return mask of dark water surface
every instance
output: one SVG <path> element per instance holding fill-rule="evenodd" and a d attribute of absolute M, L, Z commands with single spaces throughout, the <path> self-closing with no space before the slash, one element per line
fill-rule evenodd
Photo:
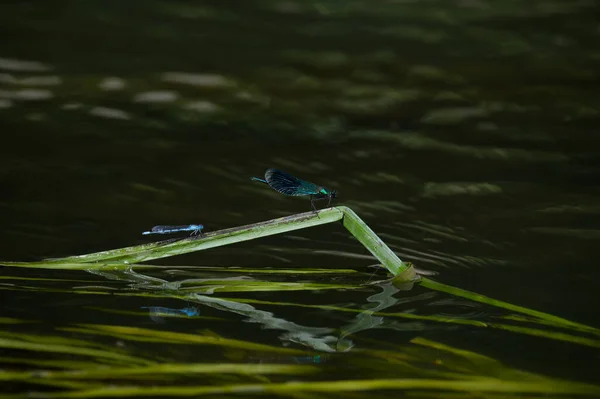
<path fill-rule="evenodd" d="M 140 233 L 157 224 L 203 223 L 207 231 L 247 224 L 309 210 L 308 200 L 284 197 L 248 179 L 273 166 L 339 191 L 338 203 L 354 209 L 403 260 L 437 273 L 437 281 L 599 328 L 598 298 L 600 223 L 600 46 L 600 10 L 595 1 L 335 1 L 148 1 L 22 2 L 0 5 L 0 180 L 1 260 L 28 261 L 100 251 L 150 242 Z M 147 287 L 132 275 L 0 267 L 1 317 L 36 322 L 28 324 L 1 323 L 4 338 L 47 337 L 84 340 L 157 362 L 317 364 L 319 376 L 279 375 L 250 379 L 244 383 L 381 378 L 420 378 L 445 359 L 435 351 L 409 372 L 384 355 L 375 360 L 377 350 L 410 350 L 410 341 L 418 337 L 494 358 L 509 368 L 585 383 L 598 382 L 598 342 L 586 345 L 496 329 L 346 313 L 326 309 L 249 303 L 237 311 L 200 299 L 162 296 L 156 286 Z M 174 267 L 141 272 L 166 283 L 194 279 L 252 279 L 275 282 L 307 282 L 356 286 L 388 277 L 366 250 L 339 225 L 329 225 L 152 262 Z M 495 322 L 508 312 L 420 287 L 400 292 L 383 282 L 354 289 L 195 293 L 208 299 L 230 298 L 366 309 Z M 312 359 L 223 347 L 128 340 L 127 335 L 89 335 L 73 329 L 82 324 L 121 326 L 222 337 L 288 348 L 313 350 Z M 0 368 L 6 371 L 46 370 L 42 363 L 29 365 L 15 359 L 91 361 L 50 351 L 17 349 L 0 347 Z M 354 269 L 354 274 L 276 275 L 203 269 L 199 266 L 257 269 Z M 179 376 L 174 385 L 216 385 L 240 382 L 227 374 L 216 376 Z M 5 392 L 21 394 L 81 388 L 48 386 L 8 379 Z M 348 397 L 410 393 L 444 397 L 439 391 L 347 392 Z M 170 377 L 122 382 L 137 386 L 168 385 Z M 155 314 L 150 307 L 179 309 L 174 318 Z M 333 392 L 304 396 L 279 393 L 284 397 L 342 397 Z M 112 380 L 96 380 L 94 387 L 120 385 Z M 366 327 L 355 327 L 363 315 Z"/>

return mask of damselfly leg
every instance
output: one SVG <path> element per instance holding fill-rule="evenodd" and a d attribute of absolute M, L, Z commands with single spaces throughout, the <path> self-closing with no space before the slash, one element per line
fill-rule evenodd
<path fill-rule="evenodd" d="M 310 199 L 312 210 L 316 212 L 317 210 L 315 205 L 314 202 L 316 200 L 313 195 L 310 195 Z"/>

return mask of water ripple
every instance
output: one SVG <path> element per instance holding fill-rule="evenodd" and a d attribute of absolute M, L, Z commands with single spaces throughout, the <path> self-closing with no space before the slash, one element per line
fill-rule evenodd
<path fill-rule="evenodd" d="M 40 62 L 34 61 L 28 61 L 15 59 L 5 58 L 0 58 L 0 69 L 27 72 L 40 72 L 47 71 L 52 68 Z"/>

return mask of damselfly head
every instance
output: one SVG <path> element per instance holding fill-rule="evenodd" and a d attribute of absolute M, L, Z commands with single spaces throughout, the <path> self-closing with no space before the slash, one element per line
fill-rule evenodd
<path fill-rule="evenodd" d="M 337 198 L 337 191 L 335 190 L 331 190 L 329 194 L 330 197 L 333 198 Z"/>

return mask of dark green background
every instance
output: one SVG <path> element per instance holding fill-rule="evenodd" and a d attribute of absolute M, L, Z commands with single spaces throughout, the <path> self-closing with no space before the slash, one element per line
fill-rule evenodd
<path fill-rule="evenodd" d="M 597 327 L 600 152 L 600 85 L 599 9 L 594 1 L 406 1 L 144 1 L 20 1 L 0 5 L 0 221 L 1 259 L 27 261 L 128 246 L 148 241 L 139 234 L 156 224 L 203 223 L 209 231 L 309 210 L 308 201 L 283 197 L 248 179 L 273 166 L 339 191 L 339 203 L 353 208 L 403 259 L 439 273 L 440 281 Z M 298 232 L 308 240 L 274 237 L 164 261 L 171 264 L 205 265 L 338 267 L 364 270 L 374 261 L 351 257 L 366 251 L 338 227 L 330 226 Z M 596 373 L 586 364 L 594 358 L 585 348 L 491 331 L 460 330 L 432 336 L 488 354 L 517 367 L 561 377 L 593 381 Z M 10 317 L 46 318 L 49 325 L 79 322 L 88 316 L 81 306 L 103 301 L 102 306 L 135 310 L 144 304 L 33 293 L 3 293 L 2 313 Z M 288 301 L 301 299 L 318 303 L 361 303 L 378 289 L 372 286 L 372 293 L 257 294 L 261 299 Z M 439 306 L 442 295 L 410 305 L 422 313 L 459 315 L 466 311 L 459 302 Z M 40 271 L 28 272 L 2 269 L 1 274 L 69 278 L 73 273 Z M 200 85 L 173 82 L 172 73 L 202 75 Z M 337 329 L 341 322 L 325 313 L 314 315 L 320 324 Z M 378 337 L 394 344 L 408 338 L 388 329 Z M 285 316 L 310 324 L 312 319 L 297 309 L 288 309 Z M 250 337 L 262 336 L 259 326 L 238 322 Z M 175 99 L 167 102 L 144 101 L 147 91 Z M 108 78 L 119 79 L 123 87 L 107 91 L 104 86 Z M 276 331 L 261 339 L 279 346 Z M 498 311 L 481 308 L 481 317 Z M 423 290 L 396 294 L 409 297 Z"/>

